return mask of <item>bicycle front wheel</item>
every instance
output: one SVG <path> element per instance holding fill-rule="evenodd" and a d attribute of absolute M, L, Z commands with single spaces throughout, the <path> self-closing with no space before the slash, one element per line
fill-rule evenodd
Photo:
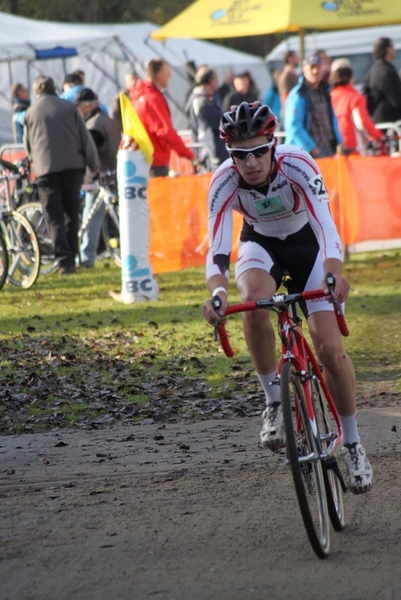
<path fill-rule="evenodd" d="M 4 231 L 4 235 L 7 247 L 9 262 L 7 281 L 16 287 L 29 288 L 34 284 L 39 274 L 40 268 L 40 250 L 39 243 L 32 225 L 23 215 L 16 211 L 11 211 L 3 214 L 3 219 L 5 226 Z"/>
<path fill-rule="evenodd" d="M 102 232 L 103 238 L 106 248 L 117 265 L 121 267 L 120 239 L 118 202 L 113 202 L 110 206 L 106 206 L 102 226 Z"/>
<path fill-rule="evenodd" d="M 0 230 L 0 289 L 2 289 L 6 280 L 8 271 L 8 255 L 6 243 L 3 236 L 1 229 Z"/>
<path fill-rule="evenodd" d="M 308 413 L 303 386 L 299 378 L 299 374 L 292 363 L 288 362 L 283 364 L 280 379 L 280 387 L 284 424 L 286 435 L 286 445 L 287 459 L 290 465 L 295 486 L 298 502 L 307 534 L 313 549 L 319 558 L 327 557 L 330 547 L 330 522 L 326 497 L 323 467 L 320 458 L 319 442 L 315 416 Z"/>
<path fill-rule="evenodd" d="M 344 529 L 345 525 L 345 520 L 343 498 L 343 489 L 344 483 L 339 468 L 336 456 L 332 455 L 323 461 L 327 503 L 330 517 L 333 527 L 336 531 L 340 531 Z M 311 388 L 320 437 L 321 449 L 325 453 L 337 434 L 337 426 L 333 415 L 329 408 L 328 403 L 317 374 L 315 373 L 312 365 L 308 365 L 312 376 L 311 383 Z"/>
<path fill-rule="evenodd" d="M 38 239 L 41 253 L 41 263 L 40 274 L 44 275 L 53 273 L 57 271 L 59 267 L 59 261 L 55 259 L 55 255 L 52 242 L 46 222 L 43 208 L 40 202 L 29 202 L 20 206 L 17 211 L 26 217 L 33 226 Z"/>

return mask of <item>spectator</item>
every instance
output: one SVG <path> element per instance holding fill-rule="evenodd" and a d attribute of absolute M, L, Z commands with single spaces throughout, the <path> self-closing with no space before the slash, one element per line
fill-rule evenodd
<path fill-rule="evenodd" d="M 187 109 L 193 142 L 198 142 L 203 144 L 207 150 L 200 149 L 197 153 L 199 162 L 209 161 L 213 170 L 229 157 L 224 142 L 220 139 L 219 130 L 219 125 L 222 114 L 220 99 L 216 91 L 218 87 L 218 80 L 216 72 L 209 66 L 203 66 L 198 70 L 195 80 L 196 85 L 187 103 Z"/>
<path fill-rule="evenodd" d="M 115 96 L 113 100 L 111 113 L 111 117 L 117 125 L 120 132 L 123 131 L 121 114 L 120 103 L 120 93 Z M 125 75 L 124 81 L 125 83 L 125 89 L 122 91 L 130 98 L 130 92 L 134 87 L 139 78 L 135 72 L 130 72 Z"/>
<path fill-rule="evenodd" d="M 75 259 L 78 253 L 78 235 L 80 204 L 80 192 L 85 165 L 95 174 L 99 169 L 99 160 L 96 147 L 75 105 L 57 96 L 52 78 L 41 75 L 34 80 L 33 89 L 38 101 L 26 111 L 24 130 L 24 140 L 28 157 L 33 164 L 39 195 L 49 227 L 56 258 L 60 265 L 60 274 L 67 275 L 75 272 Z"/>
<path fill-rule="evenodd" d="M 353 85 L 353 72 L 350 63 L 347 59 L 336 59 L 332 65 L 332 69 L 329 81 L 332 87 L 330 94 L 333 108 L 337 118 L 340 131 L 342 136 L 344 153 L 347 154 L 355 153 L 366 154 L 366 149 L 369 141 L 381 141 L 383 137 L 383 132 L 376 128 L 368 113 L 366 103 L 366 99 Z"/>
<path fill-rule="evenodd" d="M 63 90 L 61 94 L 60 93 L 60 98 L 68 100 L 73 102 L 77 93 L 84 88 L 81 77 L 76 72 L 65 75 L 63 83 Z"/>
<path fill-rule="evenodd" d="M 223 106 L 224 101 L 226 96 L 234 91 L 233 81 L 234 77 L 234 73 L 230 68 L 226 73 L 224 83 L 217 88 L 217 93 L 220 99 L 221 106 Z"/>
<path fill-rule="evenodd" d="M 389 38 L 380 38 L 375 41 L 373 52 L 374 62 L 368 72 L 365 84 L 364 92 L 367 97 L 368 109 L 374 123 L 390 122 L 394 122 L 401 119 L 401 81 L 396 69 L 392 63 L 395 59 L 396 53 L 392 40 Z"/>
<path fill-rule="evenodd" d="M 162 90 L 167 87 L 171 74 L 169 64 L 163 59 L 152 59 L 147 66 L 147 76 L 146 81 L 139 81 L 129 93 L 134 106 L 154 146 L 153 162 L 150 171 L 150 177 L 167 176 L 169 172 L 170 153 L 172 149 L 180 156 L 196 162 L 193 152 L 186 146 L 174 128 L 171 119 L 170 111 Z"/>
<path fill-rule="evenodd" d="M 280 95 L 278 89 L 278 79 L 281 73 L 279 69 L 272 69 L 271 72 L 272 83 L 265 95 L 261 104 L 268 105 L 273 113 L 276 117 L 279 123 L 281 112 L 281 102 Z M 281 127 L 278 123 L 278 129 Z"/>
<path fill-rule="evenodd" d="M 85 72 L 83 70 L 79 69 L 76 70 L 72 73 L 75 74 L 79 76 L 82 84 L 85 85 Z"/>
<path fill-rule="evenodd" d="M 228 95 L 226 97 L 223 104 L 223 110 L 229 110 L 230 107 L 234 105 L 238 105 L 243 102 L 252 103 L 258 100 L 256 93 L 250 89 L 252 81 L 249 72 L 244 72 L 234 76 L 233 83 L 235 91 Z"/>
<path fill-rule="evenodd" d="M 91 89 L 85 88 L 79 91 L 75 99 L 78 110 L 83 118 L 97 148 L 100 162 L 100 168 L 101 172 L 109 171 L 113 172 L 109 183 L 111 190 L 117 194 L 116 178 L 117 158 L 117 153 L 120 145 L 121 135 L 114 121 L 100 109 L 98 97 Z M 80 250 L 80 260 L 81 266 L 89 268 L 94 267 L 100 236 L 103 217 L 105 209 L 104 202 L 102 206 L 98 209 L 82 239 Z M 92 191 L 87 191 L 85 195 L 85 204 L 82 219 L 84 223 L 89 214 L 95 201 L 97 193 Z M 88 184 L 94 182 L 89 171 L 85 179 Z"/>
<path fill-rule="evenodd" d="M 326 81 L 328 82 L 330 77 L 331 69 L 331 60 L 327 53 L 324 49 L 320 49 L 316 51 L 316 55 L 320 58 L 321 62 L 322 76 L 322 80 Z"/>
<path fill-rule="evenodd" d="M 278 77 L 277 84 L 281 102 L 281 120 L 284 121 L 284 115 L 285 105 L 288 95 L 292 88 L 296 86 L 298 82 L 298 75 L 297 70 L 299 66 L 299 57 L 296 51 L 292 50 L 289 50 L 284 54 L 283 59 L 284 67 L 281 73 Z"/>
<path fill-rule="evenodd" d="M 284 123 L 286 134 L 285 143 L 298 146 L 306 150 L 315 158 L 333 156 L 336 152 L 337 145 L 341 144 L 342 140 L 337 121 L 331 104 L 329 84 L 322 80 L 320 57 L 312 54 L 303 61 L 303 75 L 297 85 L 291 91 L 287 99 L 285 110 L 285 119 Z"/>
<path fill-rule="evenodd" d="M 60 95 L 60 98 L 73 102 L 75 101 L 75 98 L 78 92 L 85 88 L 83 82 L 85 79 L 85 75 L 83 71 L 79 70 L 74 72 L 66 75 L 64 79 L 63 87 L 63 91 Z M 108 116 L 108 111 L 106 106 L 100 102 L 99 106 L 104 113 Z"/>
<path fill-rule="evenodd" d="M 22 83 L 17 83 L 12 85 L 11 91 L 13 112 L 12 122 L 13 128 L 14 143 L 23 143 L 23 128 L 26 110 L 30 107 L 29 91 Z"/>

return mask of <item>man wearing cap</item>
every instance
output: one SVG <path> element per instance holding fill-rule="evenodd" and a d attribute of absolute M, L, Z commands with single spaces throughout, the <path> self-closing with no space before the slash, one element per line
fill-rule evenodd
<path fill-rule="evenodd" d="M 330 96 L 330 88 L 328 83 L 322 79 L 322 70 L 320 57 L 316 55 L 310 55 L 303 62 L 303 75 L 296 86 L 291 90 L 287 99 L 285 110 L 284 126 L 286 133 L 285 143 L 298 146 L 309 152 L 315 159 L 333 156 L 336 152 L 337 145 L 342 144 L 342 138 L 338 126 L 337 120 L 332 107 Z"/>
<path fill-rule="evenodd" d="M 24 127 L 24 140 L 28 157 L 33 164 L 40 199 L 47 221 L 56 257 L 60 265 L 60 274 L 67 275 L 75 272 L 75 259 L 78 253 L 78 236 L 80 205 L 80 191 L 86 166 L 95 174 L 99 169 L 99 159 L 96 147 L 75 104 L 57 96 L 53 79 L 40 74 L 33 82 L 33 90 L 38 100 L 26 111 Z"/>
<path fill-rule="evenodd" d="M 101 172 L 111 171 L 108 184 L 113 191 L 117 192 L 116 185 L 116 175 L 117 157 L 121 136 L 117 126 L 113 120 L 100 109 L 98 97 L 90 88 L 84 88 L 76 94 L 75 103 L 95 143 L 99 156 Z M 82 239 L 80 250 L 80 256 L 81 266 L 90 268 L 94 266 L 98 246 L 105 207 L 102 202 L 102 207 L 97 211 Z M 84 223 L 96 198 L 96 192 L 88 191 L 85 195 L 85 204 L 82 218 Z M 92 183 L 93 179 L 88 172 L 85 178 L 86 183 Z"/>

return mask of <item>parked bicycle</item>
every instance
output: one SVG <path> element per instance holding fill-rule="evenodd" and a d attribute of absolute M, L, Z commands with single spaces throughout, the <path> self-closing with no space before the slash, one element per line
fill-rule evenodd
<path fill-rule="evenodd" d="M 40 273 L 44 275 L 52 273 L 58 270 L 59 264 L 55 257 L 53 246 L 42 205 L 39 201 L 36 186 L 31 176 L 29 161 L 27 157 L 15 164 L 0 158 L 0 166 L 4 171 L 5 180 L 2 190 L 0 187 L 0 197 L 4 198 L 7 205 L 27 218 L 34 228 L 41 250 L 41 262 Z M 83 236 L 88 229 L 96 213 L 104 203 L 106 209 L 104 215 L 102 223 L 102 236 L 106 249 L 118 266 L 121 266 L 120 249 L 118 196 L 110 189 L 110 178 L 115 178 L 115 174 L 109 171 L 101 174 L 99 180 L 93 184 L 81 186 L 83 191 L 96 190 L 97 195 L 91 211 L 79 229 L 79 245 Z"/>
<path fill-rule="evenodd" d="M 345 520 L 342 494 L 346 487 L 337 460 L 341 447 L 341 427 L 338 414 L 313 351 L 302 332 L 302 324 L 297 304 L 302 300 L 322 299 L 325 295 L 322 289 L 293 293 L 278 293 L 270 298 L 228 306 L 226 315 L 264 308 L 278 313 L 278 330 L 281 342 L 281 358 L 278 365 L 275 384 L 280 386 L 280 391 L 286 437 L 286 457 L 291 469 L 300 510 L 310 543 L 318 558 L 326 558 L 330 549 L 330 520 L 335 530 L 340 531 L 345 527 Z M 335 309 L 338 325 L 342 334 L 348 336 L 348 330 L 341 306 L 334 297 L 334 276 L 328 273 L 326 280 Z M 215 324 L 215 338 L 219 337 L 226 356 L 234 356 L 224 325 Z M 212 300 L 216 311 L 220 306 L 220 298 L 216 295 Z"/>
<path fill-rule="evenodd" d="M 83 191 L 96 191 L 97 195 L 91 209 L 82 222 L 78 235 L 79 239 L 79 246 L 81 246 L 83 236 L 88 230 L 96 214 L 104 204 L 105 209 L 102 224 L 102 235 L 105 247 L 118 266 L 121 266 L 120 240 L 119 211 L 118 198 L 116 194 L 112 189 L 112 183 L 116 181 L 115 171 L 107 171 L 101 173 L 98 181 L 91 184 L 85 184 L 81 187 Z"/>

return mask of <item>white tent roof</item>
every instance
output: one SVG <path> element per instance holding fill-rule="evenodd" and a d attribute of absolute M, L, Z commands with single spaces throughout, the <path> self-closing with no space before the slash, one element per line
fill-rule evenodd
<path fill-rule="evenodd" d="M 159 27 L 150 23 L 112 24 L 108 25 L 68 24 L 22 18 L 0 12 L 0 25 L 2 33 L 0 40 L 0 145 L 12 141 L 10 88 L 12 82 L 21 82 L 30 87 L 32 80 L 39 74 L 51 75 L 60 91 L 65 74 L 79 68 L 86 72 L 86 85 L 97 92 L 102 102 L 110 108 L 113 98 L 123 83 L 125 74 L 135 69 L 140 76 L 144 76 L 147 62 L 151 59 L 161 57 L 168 61 L 172 69 L 172 77 L 166 92 L 169 102 L 175 127 L 179 129 L 187 128 L 187 119 L 182 109 L 191 85 L 185 64 L 191 61 L 197 66 L 208 63 L 216 70 L 221 84 L 228 69 L 237 72 L 249 70 L 262 96 L 271 81 L 264 59 L 205 41 L 189 39 L 171 39 L 161 42 L 150 39 L 148 35 Z M 38 59 L 43 53 L 54 54 L 59 58 Z"/>
<path fill-rule="evenodd" d="M 0 24 L 2 33 L 0 39 L 0 61 L 29 60 L 36 60 L 38 51 L 45 51 L 56 47 L 73 49 L 83 56 L 95 51 L 109 51 L 117 55 L 119 51 L 122 59 L 122 54 L 112 35 L 94 28 L 84 28 L 79 25 L 75 25 L 35 20 L 0 12 Z"/>

